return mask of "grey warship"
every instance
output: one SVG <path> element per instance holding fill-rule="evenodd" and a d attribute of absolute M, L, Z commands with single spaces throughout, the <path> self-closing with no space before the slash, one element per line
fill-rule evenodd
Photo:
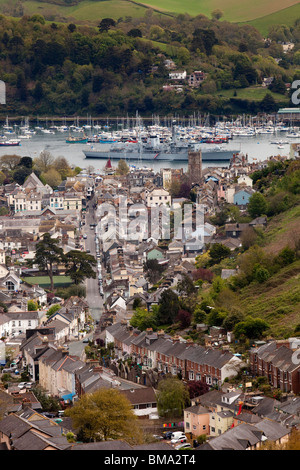
<path fill-rule="evenodd" d="M 119 142 L 111 143 L 105 151 L 101 149 L 101 144 L 92 144 L 89 149 L 84 149 L 83 152 L 86 158 L 118 160 L 123 159 L 127 161 L 150 162 L 164 161 L 177 162 L 188 162 L 188 152 L 201 150 L 203 162 L 229 162 L 234 154 L 239 153 L 239 150 L 230 150 L 219 147 L 203 146 L 199 143 L 193 143 L 176 140 L 175 134 L 173 131 L 171 142 L 161 142 L 158 135 L 150 135 L 146 142 L 139 141 L 134 143 Z"/>

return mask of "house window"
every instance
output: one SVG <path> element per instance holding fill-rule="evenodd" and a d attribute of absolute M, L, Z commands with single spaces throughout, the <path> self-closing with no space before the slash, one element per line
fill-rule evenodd
<path fill-rule="evenodd" d="M 185 428 L 188 429 L 190 429 L 190 423 L 188 422 L 185 423 Z"/>
<path fill-rule="evenodd" d="M 7 281 L 6 284 L 7 290 L 10 291 L 10 292 L 15 290 L 15 287 L 12 281 Z"/>

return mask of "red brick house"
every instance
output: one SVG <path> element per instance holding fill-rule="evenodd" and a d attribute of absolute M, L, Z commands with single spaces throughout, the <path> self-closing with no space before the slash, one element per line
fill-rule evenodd
<path fill-rule="evenodd" d="M 270 385 L 283 391 L 284 392 L 292 392 L 296 394 L 300 394 L 300 352 L 299 345 L 296 344 L 295 339 L 292 338 L 284 341 L 274 341 L 263 345 L 257 348 L 252 348 L 250 351 L 250 366 L 252 374 L 258 376 L 266 376 Z"/>

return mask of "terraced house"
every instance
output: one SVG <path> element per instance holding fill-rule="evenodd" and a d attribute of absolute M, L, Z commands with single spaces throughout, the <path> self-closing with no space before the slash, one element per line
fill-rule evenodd
<path fill-rule="evenodd" d="M 283 391 L 284 392 L 292 392 L 296 394 L 300 394 L 300 365 L 299 361 L 300 351 L 299 339 L 293 338 L 280 341 L 274 341 L 265 344 L 257 348 L 252 348 L 250 351 L 250 362 L 251 372 L 255 375 L 262 376 L 266 376 L 270 385 Z"/>
<path fill-rule="evenodd" d="M 151 328 L 143 332 L 139 332 L 128 326 L 123 322 L 114 324 L 106 328 L 106 344 L 114 342 L 116 358 L 132 357 L 134 363 L 139 364 L 143 370 L 156 369 L 163 374 L 170 373 L 175 376 L 180 373 L 185 380 L 198 380 L 204 381 L 212 386 L 219 385 L 224 382 L 225 378 L 237 375 L 239 368 L 243 366 L 242 361 L 230 352 L 217 349 L 207 348 L 185 341 L 178 337 L 171 337 L 162 332 L 153 332 Z"/>

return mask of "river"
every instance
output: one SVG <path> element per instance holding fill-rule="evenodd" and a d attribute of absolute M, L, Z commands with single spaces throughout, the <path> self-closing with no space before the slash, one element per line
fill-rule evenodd
<path fill-rule="evenodd" d="M 29 139 L 22 139 L 19 147 L 0 147 L 0 156 L 7 154 L 16 154 L 22 156 L 28 156 L 33 159 L 39 156 L 42 151 L 47 150 L 55 157 L 62 156 L 66 158 L 71 166 L 78 166 L 83 169 L 92 166 L 96 172 L 101 172 L 106 164 L 106 160 L 86 159 L 82 150 L 93 144 L 65 143 L 69 133 L 56 132 L 55 135 L 38 133 L 34 135 Z M 243 153 L 248 155 L 249 162 L 260 161 L 265 160 L 271 156 L 277 155 L 286 156 L 290 154 L 290 143 L 300 142 L 300 138 L 287 138 L 284 131 L 276 134 L 262 134 L 248 137 L 234 136 L 232 140 L 227 144 L 223 144 L 223 148 L 234 151 L 238 150 Z M 187 163 L 179 162 L 169 162 L 150 162 L 144 165 L 153 168 L 156 172 L 162 168 L 180 168 L 187 169 Z M 284 144 L 281 149 L 275 144 L 270 143 L 275 140 L 284 140 L 289 141 L 289 144 Z M 202 167 L 212 166 L 216 166 L 216 163 L 204 163 Z M 16 138 L 12 135 L 6 135 L 7 139 Z M 104 151 L 107 144 L 101 144 Z M 130 162 L 131 166 L 135 163 Z M 208 146 L 214 144 L 205 144 Z"/>

